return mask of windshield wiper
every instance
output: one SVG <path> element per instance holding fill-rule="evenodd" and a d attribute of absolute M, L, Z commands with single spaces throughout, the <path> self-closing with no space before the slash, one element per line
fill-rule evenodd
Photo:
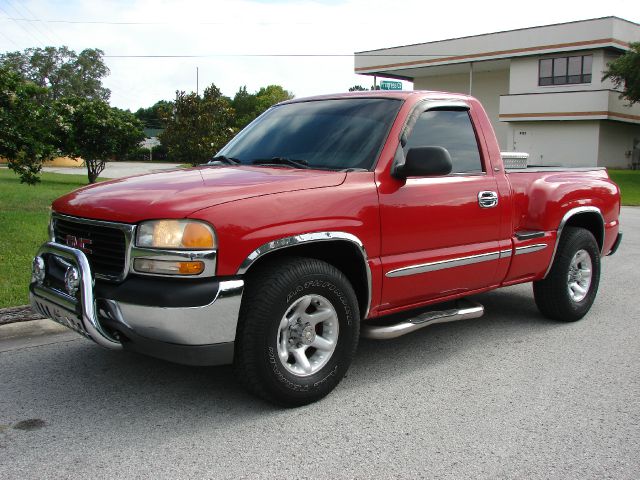
<path fill-rule="evenodd" d="M 229 157 L 222 155 L 214 157 L 206 164 L 209 165 L 221 165 L 219 164 L 225 165 L 223 164 L 230 165 L 239 165 L 241 162 L 237 158 Z"/>
<path fill-rule="evenodd" d="M 305 160 L 301 160 L 291 159 L 287 157 L 271 157 L 273 158 L 254 159 L 251 163 L 255 165 L 281 165 L 290 166 L 295 168 L 299 168 L 306 169 L 310 168 L 308 162 Z"/>

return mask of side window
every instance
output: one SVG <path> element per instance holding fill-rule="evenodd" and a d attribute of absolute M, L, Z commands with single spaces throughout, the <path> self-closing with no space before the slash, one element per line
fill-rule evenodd
<path fill-rule="evenodd" d="M 430 146 L 440 146 L 446 148 L 451 155 L 453 166 L 452 173 L 471 173 L 483 171 L 481 159 L 473 127 L 467 111 L 439 110 L 422 112 L 409 136 L 404 149 L 405 155 L 411 147 Z"/>

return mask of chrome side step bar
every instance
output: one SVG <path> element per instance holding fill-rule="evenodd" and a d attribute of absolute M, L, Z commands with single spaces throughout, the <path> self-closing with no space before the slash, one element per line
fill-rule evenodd
<path fill-rule="evenodd" d="M 450 322 L 481 317 L 484 312 L 484 307 L 480 304 L 465 299 L 457 301 L 453 307 L 445 310 L 433 311 L 428 311 L 421 313 L 416 316 L 394 324 L 370 324 L 365 322 L 361 326 L 361 337 L 370 339 L 383 340 L 396 338 L 434 324 Z"/>

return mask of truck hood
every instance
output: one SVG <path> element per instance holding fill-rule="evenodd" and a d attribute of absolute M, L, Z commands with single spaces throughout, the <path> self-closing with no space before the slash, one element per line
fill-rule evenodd
<path fill-rule="evenodd" d="M 245 166 L 221 167 L 214 166 L 189 169 L 179 169 L 120 179 L 87 186 L 57 199 L 53 204 L 53 211 L 67 215 L 118 222 L 135 223 L 146 219 L 169 218 L 181 218 L 201 209 L 242 199 L 299 190 L 337 186 L 344 182 L 346 176 L 345 172 Z"/>

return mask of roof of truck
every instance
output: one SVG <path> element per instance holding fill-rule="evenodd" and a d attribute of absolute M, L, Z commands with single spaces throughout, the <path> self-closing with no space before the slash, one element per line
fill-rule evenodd
<path fill-rule="evenodd" d="M 393 91 L 377 90 L 375 91 L 369 91 L 347 92 L 306 97 L 297 98 L 280 103 L 282 104 L 295 103 L 299 102 L 348 98 L 386 98 L 404 100 L 413 96 L 419 96 L 426 99 L 441 100 L 468 100 L 474 98 L 463 94 L 435 91 L 420 90 L 406 91 Z"/>

